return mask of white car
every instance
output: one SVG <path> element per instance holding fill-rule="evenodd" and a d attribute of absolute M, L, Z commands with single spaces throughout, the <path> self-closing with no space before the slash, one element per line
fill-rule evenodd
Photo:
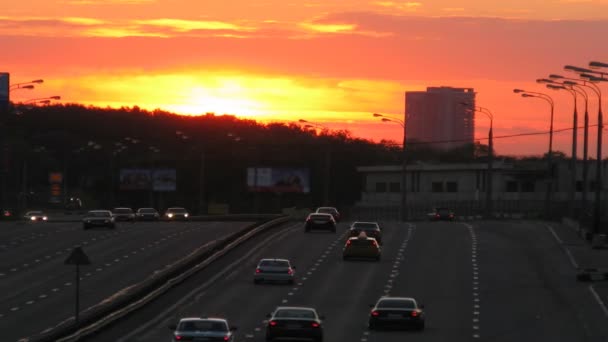
<path fill-rule="evenodd" d="M 48 216 L 41 211 L 29 211 L 24 215 L 24 219 L 28 221 L 46 221 L 48 220 Z"/>

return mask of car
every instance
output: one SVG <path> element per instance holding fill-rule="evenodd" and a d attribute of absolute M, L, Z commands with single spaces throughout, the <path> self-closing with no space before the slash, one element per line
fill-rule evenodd
<path fill-rule="evenodd" d="M 0 220 L 14 220 L 16 215 L 14 215 L 14 210 L 9 208 L 4 208 L 0 209 Z"/>
<path fill-rule="evenodd" d="M 123 207 L 113 208 L 112 213 L 115 219 L 115 221 L 127 221 L 134 222 L 135 220 L 135 215 L 132 209 L 130 208 Z"/>
<path fill-rule="evenodd" d="M 413 327 L 419 330 L 423 330 L 425 326 L 425 313 L 423 310 L 424 306 L 417 303 L 414 298 L 406 297 L 397 297 L 383 296 L 374 304 L 370 305 L 371 309 L 368 326 L 370 330 L 374 330 L 384 327 Z"/>
<path fill-rule="evenodd" d="M 137 220 L 142 221 L 156 221 L 160 219 L 160 215 L 156 209 L 152 208 L 139 208 L 136 213 L 135 216 Z"/>
<path fill-rule="evenodd" d="M 336 232 L 336 222 L 331 214 L 317 213 L 313 213 L 308 215 L 305 224 L 305 233 L 315 229 L 326 230 L 330 231 L 334 233 Z"/>
<path fill-rule="evenodd" d="M 48 220 L 48 216 L 46 215 L 41 211 L 29 211 L 22 217 L 27 221 L 46 221 Z"/>
<path fill-rule="evenodd" d="M 364 231 L 356 237 L 350 237 L 346 242 L 343 248 L 343 260 L 347 260 L 351 258 L 370 258 L 380 262 L 381 256 L 381 248 L 379 244 L 374 237 L 368 237 Z"/>
<path fill-rule="evenodd" d="M 361 232 L 365 232 L 367 236 L 375 238 L 378 243 L 382 245 L 382 231 L 379 224 L 376 222 L 361 222 L 357 221 L 357 222 L 352 223 L 349 229 L 348 237 L 357 237 Z"/>
<path fill-rule="evenodd" d="M 429 214 L 429 218 L 433 221 L 438 221 L 442 220 L 449 221 L 453 221 L 455 217 L 454 212 L 449 209 L 450 208 L 442 207 L 438 207 L 433 209 L 433 212 Z"/>
<path fill-rule="evenodd" d="M 267 281 L 284 281 L 290 284 L 294 284 L 295 274 L 295 267 L 291 265 L 290 261 L 286 259 L 261 259 L 256 268 L 254 275 L 254 283 L 256 284 Z"/>
<path fill-rule="evenodd" d="M 285 338 L 305 338 L 313 340 L 315 342 L 323 342 L 323 325 L 322 321 L 324 317 L 318 314 L 314 308 L 306 307 L 295 307 L 281 306 L 276 308 L 273 312 L 267 315 L 268 321 L 266 328 L 266 335 L 265 339 L 267 342 Z"/>
<path fill-rule="evenodd" d="M 235 342 L 234 331 L 238 329 L 234 326 L 230 326 L 227 320 L 222 318 L 211 318 L 190 317 L 180 319 L 177 325 L 169 325 L 169 329 L 173 331 L 172 342 L 177 341 L 222 341 Z"/>
<path fill-rule="evenodd" d="M 178 220 L 182 220 L 183 221 L 188 220 L 189 216 L 189 215 L 188 211 L 184 208 L 180 207 L 171 207 L 166 210 L 164 216 L 165 220 L 174 221 Z"/>
<path fill-rule="evenodd" d="M 83 227 L 85 230 L 94 227 L 108 227 L 114 230 L 115 226 L 115 220 L 113 215 L 111 211 L 107 210 L 92 210 L 87 213 L 83 219 Z"/>
<path fill-rule="evenodd" d="M 317 207 L 316 213 L 322 213 L 331 214 L 336 222 L 339 222 L 341 218 L 341 216 L 338 210 L 334 207 L 319 207 L 318 209 Z"/>

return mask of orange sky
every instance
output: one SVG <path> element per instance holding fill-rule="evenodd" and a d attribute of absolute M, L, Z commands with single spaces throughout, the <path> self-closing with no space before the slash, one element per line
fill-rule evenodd
<path fill-rule="evenodd" d="M 537 99 L 524 99 L 511 93 L 514 87 L 550 93 L 556 100 L 555 129 L 571 127 L 572 97 L 567 93 L 551 91 L 535 83 L 535 79 L 553 73 L 564 74 L 563 65 L 570 64 L 584 66 L 591 60 L 608 61 L 608 0 L 511 0 L 504 2 L 481 0 L 389 1 L 339 0 L 309 1 L 177 0 L 24 0 L 0 2 L 0 71 L 10 71 L 12 84 L 44 77 L 45 83 L 33 89 L 12 92 L 14 102 L 60 94 L 64 101 L 107 106 L 138 106 L 149 109 L 159 108 L 186 114 L 210 112 L 235 114 L 265 121 L 296 121 L 301 118 L 337 129 L 348 129 L 356 136 L 377 140 L 386 139 L 401 140 L 401 127 L 375 121 L 370 113 L 377 112 L 402 116 L 404 92 L 434 86 L 472 87 L 478 92 L 477 104 L 493 110 L 495 118 L 495 136 L 548 130 L 548 105 Z M 498 154 L 539 155 L 547 149 L 547 136 L 497 140 L 495 144 Z M 555 148 L 570 152 L 570 132 L 555 135 Z M 476 137 L 486 136 L 489 123 L 486 117 L 478 116 L 476 123 Z M 592 125 L 596 123 L 597 99 L 590 105 Z"/>

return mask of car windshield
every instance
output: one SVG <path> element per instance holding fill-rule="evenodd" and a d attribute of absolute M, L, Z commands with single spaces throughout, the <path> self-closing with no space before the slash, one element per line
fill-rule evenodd
<path fill-rule="evenodd" d="M 363 239 L 355 238 L 357 239 L 351 239 L 350 241 L 350 245 L 355 246 L 370 246 L 373 244 L 373 240 Z"/>
<path fill-rule="evenodd" d="M 42 215 L 42 212 L 40 211 L 33 211 L 26 213 L 27 216 L 31 216 Z"/>
<path fill-rule="evenodd" d="M 319 213 L 335 214 L 337 211 L 336 209 L 332 208 L 320 208 L 316 211 Z"/>
<path fill-rule="evenodd" d="M 275 315 L 276 318 L 295 318 L 314 319 L 315 315 L 313 311 L 309 310 L 291 309 L 281 309 L 276 312 Z"/>
<path fill-rule="evenodd" d="M 359 223 L 361 222 L 353 224 L 353 229 L 372 230 L 380 229 L 376 223 Z"/>
<path fill-rule="evenodd" d="M 226 332 L 228 331 L 228 327 L 226 323 L 218 321 L 208 321 L 203 320 L 199 321 L 189 321 L 181 322 L 178 328 L 179 331 L 209 331 Z"/>
<path fill-rule="evenodd" d="M 377 307 L 380 308 L 390 308 L 411 309 L 415 309 L 416 307 L 415 302 L 411 300 L 405 299 L 384 299 L 378 302 Z"/>
<path fill-rule="evenodd" d="M 90 211 L 88 214 L 88 216 L 95 217 L 111 217 L 111 213 L 107 211 Z"/>
<path fill-rule="evenodd" d="M 183 208 L 170 208 L 166 211 L 168 212 L 173 213 L 186 213 L 187 211 Z"/>
<path fill-rule="evenodd" d="M 155 209 L 151 208 L 143 208 L 138 210 L 139 213 L 155 213 L 156 211 Z"/>
<path fill-rule="evenodd" d="M 259 265 L 259 266 L 264 267 L 289 267 L 289 262 L 285 260 L 262 260 Z"/>
<path fill-rule="evenodd" d="M 126 208 L 117 208 L 113 210 L 113 213 L 120 214 L 128 214 L 132 213 L 132 209 Z"/>
<path fill-rule="evenodd" d="M 314 220 L 328 220 L 332 217 L 330 215 L 324 214 L 319 214 L 315 215 L 310 215 L 310 218 Z"/>
<path fill-rule="evenodd" d="M 437 213 L 441 214 L 442 215 L 446 215 L 450 213 L 450 210 L 447 208 L 437 208 Z"/>

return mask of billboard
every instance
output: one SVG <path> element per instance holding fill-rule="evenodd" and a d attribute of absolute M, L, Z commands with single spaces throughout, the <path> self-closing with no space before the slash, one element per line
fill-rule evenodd
<path fill-rule="evenodd" d="M 63 177 L 63 173 L 59 172 L 50 172 L 49 175 L 50 194 L 50 198 L 49 203 L 61 203 L 62 199 L 62 193 Z"/>
<path fill-rule="evenodd" d="M 4 72 L 0 72 L 0 120 L 5 117 L 8 113 L 9 105 L 9 94 L 10 80 L 9 73 Z"/>
<path fill-rule="evenodd" d="M 151 171 L 148 169 L 120 169 L 120 175 L 119 186 L 120 190 L 149 190 L 151 186 Z"/>
<path fill-rule="evenodd" d="M 310 172 L 308 168 L 247 168 L 247 185 L 249 191 L 258 192 L 302 193 L 310 193 Z"/>
<path fill-rule="evenodd" d="M 152 185 L 153 191 L 176 191 L 176 169 L 157 169 L 152 172 Z"/>

